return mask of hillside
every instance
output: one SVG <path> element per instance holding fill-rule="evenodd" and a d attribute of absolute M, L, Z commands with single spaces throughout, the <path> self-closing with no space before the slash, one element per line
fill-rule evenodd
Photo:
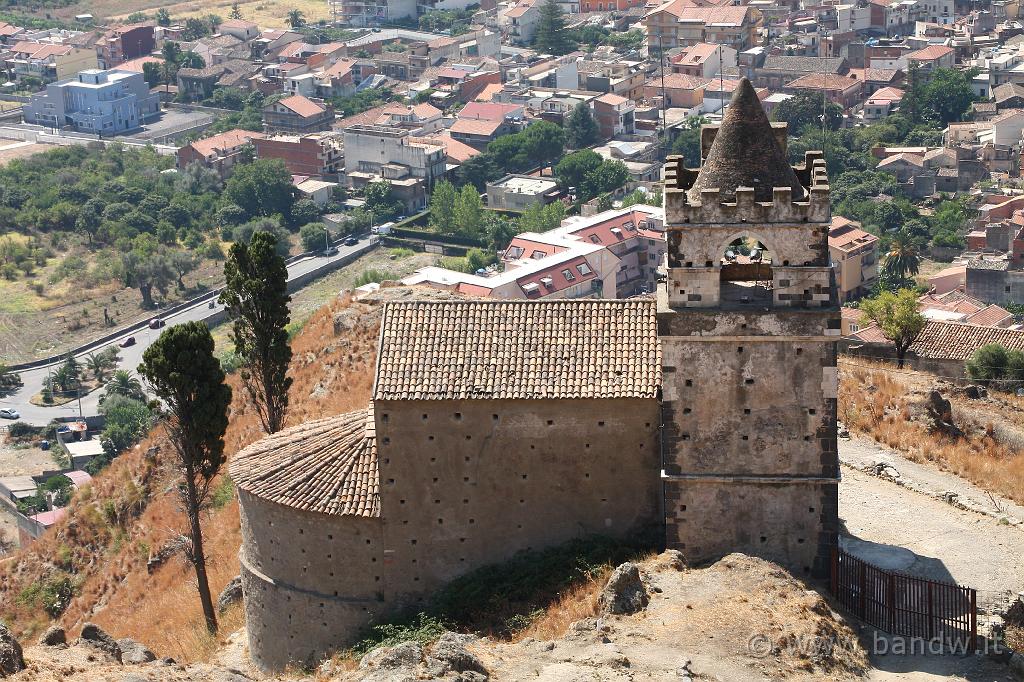
<path fill-rule="evenodd" d="M 121 456 L 73 501 L 67 518 L 38 542 L 0 565 L 0 616 L 19 636 L 34 637 L 49 624 L 48 611 L 71 633 L 90 619 L 117 637 L 130 635 L 164 654 L 185 662 L 204 658 L 217 644 L 206 636 L 189 566 L 176 553 L 178 537 L 186 527 L 185 518 L 172 491 L 173 474 L 164 435 L 158 429 L 134 450 Z M 363 407 L 369 401 L 380 308 L 339 298 L 313 315 L 293 341 L 291 405 L 288 425 Z M 223 477 L 217 483 L 204 526 L 209 555 L 211 587 L 216 595 L 238 571 L 239 517 L 231 483 Z M 235 398 L 225 445 L 229 456 L 262 436 L 257 417 L 244 403 L 237 377 L 231 377 Z M 241 620 L 239 613 L 226 614 L 226 631 Z M 391 296 L 408 295 L 407 290 L 394 290 Z"/>
<path fill-rule="evenodd" d="M 0 565 L 0 617 L 24 644 L 32 643 L 54 621 L 74 637 L 86 622 L 94 622 L 116 638 L 130 637 L 182 664 L 216 663 L 244 668 L 242 614 L 237 605 L 222 615 L 222 639 L 211 638 L 205 631 L 190 568 L 176 549 L 186 521 L 176 499 L 165 437 L 158 429 L 134 450 L 121 456 L 73 501 L 68 517 L 39 541 Z M 622 655 L 648 672 L 633 679 L 656 679 L 668 653 L 684 651 L 696 664 L 707 651 L 707 673 L 714 673 L 713 662 L 728 657 L 736 675 L 760 669 L 762 675 L 849 675 L 862 663 L 854 646 L 834 669 L 819 669 L 806 656 L 787 659 L 784 648 L 761 662 L 744 653 L 747 623 L 762 623 L 779 637 L 787 626 L 847 637 L 846 624 L 837 620 L 819 597 L 770 564 L 740 556 L 703 569 L 656 578 L 650 585 L 681 596 L 682 603 L 654 600 L 650 610 L 614 631 L 637 648 Z M 1020 400 L 996 395 L 973 398 L 947 384 L 939 387 L 953 400 L 955 423 L 939 429 L 928 408 L 933 377 L 843 362 L 840 417 L 852 431 L 872 436 L 915 459 L 936 464 L 992 490 L 1017 498 L 1020 490 Z M 451 294 L 387 287 L 358 303 L 341 297 L 313 314 L 293 341 L 290 424 L 360 408 L 370 399 L 381 302 L 413 296 L 449 298 Z M 540 679 L 573 679 L 581 670 L 562 671 L 563 657 L 591 667 L 601 649 L 588 636 L 549 649 L 529 644 L 534 639 L 548 642 L 573 635 L 569 624 L 594 614 L 596 581 L 563 598 L 534 620 L 511 642 L 477 642 L 472 645 L 490 669 L 533 675 L 526 667 L 550 668 Z M 204 524 L 213 593 L 218 593 L 238 571 L 239 515 L 230 480 L 220 479 Z M 229 458 L 262 435 L 257 419 L 236 389 L 226 441 Z M 60 679 L 45 665 L 66 666 L 67 660 L 46 649 L 37 654 L 39 676 L 24 679 Z M 206 667 L 157 671 L 152 679 L 209 679 Z M 111 668 L 111 678 L 86 665 L 78 679 L 121 679 L 120 667 Z M 348 674 L 355 663 L 348 660 L 337 672 Z M 664 572 L 650 563 L 651 573 Z"/>
<path fill-rule="evenodd" d="M 611 570 L 568 594 L 535 618 L 533 626 L 512 641 L 440 632 L 419 641 L 403 637 L 361 658 L 329 661 L 320 667 L 314 679 L 341 682 L 383 682 L 387 680 L 510 681 L 532 679 L 560 682 L 569 680 L 652 681 L 671 679 L 724 679 L 740 681 L 765 679 L 842 680 L 861 678 L 867 667 L 867 657 L 854 632 L 821 596 L 773 564 L 739 554 L 730 555 L 707 568 L 686 568 L 676 553 L 668 552 Z M 240 633 L 210 663 L 185 666 L 164 660 L 122 665 L 93 643 L 70 641 L 70 646 L 27 646 L 24 655 L 29 668 L 10 679 L 20 682 L 49 682 L 57 680 L 120 682 L 154 680 L 243 682 L 251 679 L 296 680 L 300 674 L 263 678 L 240 663 L 241 639 Z"/>

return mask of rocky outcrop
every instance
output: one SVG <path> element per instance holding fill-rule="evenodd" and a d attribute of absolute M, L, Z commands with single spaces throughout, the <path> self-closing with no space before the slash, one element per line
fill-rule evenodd
<path fill-rule="evenodd" d="M 598 602 L 601 613 L 623 615 L 635 613 L 646 607 L 649 602 L 649 597 L 641 579 L 639 568 L 631 562 L 626 562 L 616 568 L 599 596 Z"/>
<path fill-rule="evenodd" d="M 231 579 L 219 595 L 217 603 L 218 612 L 222 613 L 232 605 L 241 601 L 243 597 L 241 576 L 239 575 Z"/>
<path fill-rule="evenodd" d="M 39 637 L 39 644 L 45 646 L 58 646 L 67 644 L 67 640 L 65 630 L 61 627 L 56 625 L 52 625 Z"/>
<path fill-rule="evenodd" d="M 83 626 L 78 643 L 103 652 L 120 662 L 122 659 L 122 652 L 118 644 L 111 636 L 98 626 L 90 622 Z"/>
<path fill-rule="evenodd" d="M 4 624 L 0 623 L 0 677 L 4 677 L 15 674 L 26 668 L 21 646 L 10 631 Z"/>
<path fill-rule="evenodd" d="M 382 647 L 374 650 L 364 656 L 360 661 L 359 665 L 360 669 L 378 669 L 391 670 L 399 668 L 416 666 L 423 661 L 424 655 L 422 646 L 418 642 L 409 641 L 390 647 Z"/>
<path fill-rule="evenodd" d="M 123 664 L 130 665 L 139 665 L 155 661 L 157 658 L 153 652 L 140 643 L 130 638 L 122 638 L 116 642 L 122 653 L 121 659 Z"/>
<path fill-rule="evenodd" d="M 469 635 L 464 635 L 448 632 L 441 636 L 433 646 L 427 661 L 427 669 L 434 677 L 441 677 L 451 672 L 462 673 L 472 672 L 482 676 L 481 679 L 486 679 L 489 673 L 478 657 L 466 648 L 466 644 L 476 639 Z"/>

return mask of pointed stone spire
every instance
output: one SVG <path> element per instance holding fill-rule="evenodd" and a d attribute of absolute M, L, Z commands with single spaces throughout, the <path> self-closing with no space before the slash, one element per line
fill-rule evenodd
<path fill-rule="evenodd" d="M 700 202 L 700 189 L 719 189 L 723 201 L 734 200 L 737 187 L 753 187 L 757 201 L 772 201 L 774 187 L 792 187 L 792 199 L 802 199 L 805 192 L 776 139 L 770 123 L 756 92 L 747 78 L 742 78 L 736 90 L 702 167 L 693 185 L 688 191 L 688 199 L 694 203 Z"/>

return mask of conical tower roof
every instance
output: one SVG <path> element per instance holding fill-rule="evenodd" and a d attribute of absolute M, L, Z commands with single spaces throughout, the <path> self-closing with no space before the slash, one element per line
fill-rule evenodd
<path fill-rule="evenodd" d="M 777 140 L 757 94 L 747 78 L 742 78 L 736 90 L 702 167 L 688 194 L 690 202 L 699 203 L 701 189 L 719 189 L 722 200 L 734 200 L 737 187 L 752 187 L 755 191 L 755 199 L 759 201 L 772 201 L 774 187 L 792 187 L 794 199 L 803 198 L 804 190 Z"/>

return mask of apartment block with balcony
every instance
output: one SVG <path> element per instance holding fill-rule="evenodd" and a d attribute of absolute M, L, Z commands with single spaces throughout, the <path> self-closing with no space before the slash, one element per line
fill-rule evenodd
<path fill-rule="evenodd" d="M 835 274 L 838 293 L 840 303 L 856 299 L 869 293 L 878 277 L 878 238 L 862 229 L 860 223 L 836 215 L 832 220 L 829 231 L 828 242 L 829 250 Z"/>
<path fill-rule="evenodd" d="M 76 78 L 49 84 L 44 92 L 34 94 L 22 110 L 26 122 L 56 128 L 70 127 L 79 132 L 102 135 L 114 135 L 137 129 L 146 121 L 160 114 L 159 94 L 152 94 L 141 73 L 114 70 L 106 71 L 92 69 L 80 72 Z"/>
<path fill-rule="evenodd" d="M 345 174 L 349 185 L 354 188 L 364 187 L 369 183 L 384 180 L 390 183 L 397 196 L 402 200 L 410 211 L 423 208 L 426 204 L 430 189 L 446 172 L 446 151 L 444 146 L 430 139 L 412 136 L 408 130 L 384 126 L 359 124 L 350 126 L 344 130 L 344 156 Z"/>

